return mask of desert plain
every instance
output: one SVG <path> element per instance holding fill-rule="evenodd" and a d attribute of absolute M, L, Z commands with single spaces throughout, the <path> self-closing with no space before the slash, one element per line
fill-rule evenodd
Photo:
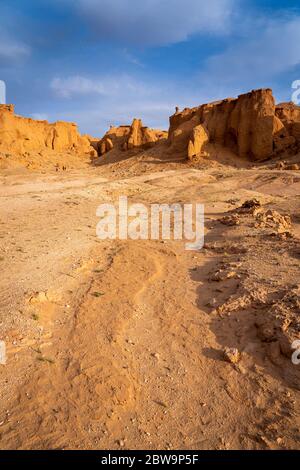
<path fill-rule="evenodd" d="M 6 345 L 6 363 L 0 366 L 0 449 L 299 449 L 300 427 L 300 367 L 295 360 L 294 342 L 300 339 L 300 152 L 300 108 L 291 104 L 276 105 L 271 90 L 258 90 L 245 95 L 192 109 L 176 110 L 166 131 L 147 129 L 138 118 L 131 124 L 110 128 L 104 137 L 81 136 L 74 125 L 31 120 L 16 116 L 12 106 L 0 106 L 0 338 Z M 96 211 L 99 204 L 117 202 L 120 196 L 127 196 L 130 203 L 155 204 L 205 204 L 205 244 L 201 250 L 187 251 L 183 240 L 100 240 L 96 233 L 97 219 Z"/>

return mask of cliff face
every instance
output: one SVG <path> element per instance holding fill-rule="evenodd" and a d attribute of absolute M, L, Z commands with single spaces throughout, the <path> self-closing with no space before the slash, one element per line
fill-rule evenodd
<path fill-rule="evenodd" d="M 300 108 L 292 104 L 275 105 L 275 101 L 270 88 L 251 92 L 240 96 L 236 99 L 231 98 L 175 113 L 170 119 L 170 126 L 168 138 L 170 153 L 180 153 L 189 158 L 205 155 L 208 142 L 229 148 L 240 157 L 252 160 L 265 160 L 276 154 L 293 148 L 296 144 L 300 144 Z"/>
<path fill-rule="evenodd" d="M 147 127 L 143 126 L 141 119 L 134 119 L 130 126 L 111 127 L 98 144 L 98 151 L 100 155 L 102 155 L 113 149 L 125 151 L 134 149 L 135 148 L 145 148 L 150 147 L 162 139 L 167 139 L 167 133 L 163 131 L 151 129 Z"/>
<path fill-rule="evenodd" d="M 143 126 L 141 119 L 134 119 L 130 128 L 127 143 L 127 148 L 125 144 L 124 149 L 129 149 L 128 150 L 138 147 L 150 146 L 154 144 L 159 140 L 159 136 L 157 131 L 153 130 Z"/>
<path fill-rule="evenodd" d="M 294 138 L 298 143 L 300 140 L 300 107 L 295 105 L 292 103 L 283 103 L 276 106 L 276 116 L 280 120 L 290 136 Z"/>
<path fill-rule="evenodd" d="M 91 156 L 103 155 L 113 150 L 116 155 L 124 151 L 148 148 L 159 142 L 167 142 L 165 153 L 187 158 L 194 159 L 209 155 L 213 150 L 212 144 L 227 148 L 240 157 L 254 161 L 263 161 L 275 155 L 285 155 L 300 152 L 300 107 L 290 103 L 283 103 L 276 106 L 271 89 L 263 89 L 240 95 L 237 99 L 231 98 L 178 112 L 170 117 L 169 133 L 145 127 L 140 119 L 134 119 L 130 126 L 111 127 L 100 141 L 80 135 L 75 124 L 60 121 L 52 124 L 15 115 L 13 105 L 0 105 L 0 153 L 10 153 L 23 156 L 30 152 L 38 153 L 44 150 L 58 152 L 71 152 L 75 154 L 87 153 Z"/>
<path fill-rule="evenodd" d="M 98 154 L 103 155 L 113 149 L 122 150 L 127 142 L 130 131 L 130 126 L 123 126 L 115 127 L 111 126 L 111 127 L 106 133 L 102 139 L 98 143 Z"/>
<path fill-rule="evenodd" d="M 45 149 L 53 150 L 59 152 L 70 150 L 79 153 L 88 153 L 92 151 L 89 139 L 80 135 L 75 124 L 63 122 L 58 122 L 51 124 L 46 121 L 39 121 L 15 115 L 13 105 L 0 105 L 0 152 L 6 152 L 15 153 L 20 155 L 26 152 L 34 151 L 39 152 Z"/>

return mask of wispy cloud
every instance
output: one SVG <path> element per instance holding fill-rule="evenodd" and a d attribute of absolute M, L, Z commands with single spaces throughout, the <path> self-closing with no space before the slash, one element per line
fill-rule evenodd
<path fill-rule="evenodd" d="M 176 105 L 180 107 L 191 106 L 237 94 L 262 86 L 272 86 L 280 99 L 289 99 L 291 82 L 299 78 L 300 68 L 300 10 L 289 10 L 285 1 L 272 2 L 252 0 L 185 0 L 79 0 L 15 0 L 6 4 L 6 12 L 0 17 L 0 50 L 1 78 L 7 82 L 8 99 L 16 104 L 18 111 L 27 115 L 36 111 L 35 117 L 44 118 L 43 114 L 51 115 L 51 120 L 64 119 L 79 122 L 81 131 L 102 134 L 110 124 L 129 123 L 133 117 L 141 117 L 147 125 L 166 128 Z M 50 37 L 49 31 L 56 31 L 60 47 Z M 19 6 L 13 9 L 12 4 Z"/>
<path fill-rule="evenodd" d="M 77 123 L 81 132 L 91 134 L 100 137 L 108 130 L 110 125 L 125 125 L 130 124 L 134 117 L 141 118 L 145 125 L 155 128 L 168 129 L 168 118 L 172 113 L 174 109 L 172 99 L 164 101 L 159 100 L 155 102 L 146 99 L 137 101 L 130 103 L 124 98 L 122 102 L 112 102 L 98 103 L 97 100 L 93 103 L 67 111 L 53 115 L 53 120 L 59 120 L 61 119 Z"/>
<path fill-rule="evenodd" d="M 5 60 L 12 60 L 12 61 L 21 59 L 30 55 L 31 51 L 30 47 L 26 45 L 9 38 L 0 36 L 0 59 Z"/>
<path fill-rule="evenodd" d="M 124 48 L 122 52 L 123 52 L 123 55 L 126 61 L 136 66 L 144 68 L 146 66 L 136 57 L 126 48 Z"/>
<path fill-rule="evenodd" d="M 63 106 L 66 110 L 55 117 L 52 112 L 51 117 L 55 119 L 64 119 L 78 122 L 81 131 L 101 135 L 108 129 L 110 124 L 118 125 L 130 123 L 134 117 L 141 118 L 145 124 L 154 127 L 167 129 L 169 116 L 175 111 L 175 106 L 195 105 L 201 103 L 205 97 L 191 85 L 191 80 L 187 83 L 172 83 L 167 79 L 162 79 L 161 77 L 149 76 L 110 75 L 102 77 L 72 77 L 56 78 L 52 80 L 51 87 L 57 97 L 64 98 L 74 98 L 70 100 L 66 100 Z M 57 109 L 63 109 L 59 105 Z"/>
<path fill-rule="evenodd" d="M 52 80 L 50 86 L 57 96 L 65 98 L 69 98 L 74 95 L 101 94 L 105 94 L 105 88 L 104 84 L 100 81 L 95 80 L 80 76 L 70 76 L 72 77 L 62 78 L 57 77 Z"/>
<path fill-rule="evenodd" d="M 183 1 L 171 0 L 73 0 L 81 17 L 87 20 L 98 36 L 107 40 L 118 41 L 124 44 L 134 44 L 138 46 L 148 45 L 152 46 L 172 44 L 187 40 L 192 34 L 203 33 L 225 34 L 229 30 L 231 19 L 239 0 L 212 0 L 205 2 L 198 0 L 187 0 Z"/>
<path fill-rule="evenodd" d="M 48 122 L 49 118 L 48 114 L 42 113 L 32 113 L 31 116 L 32 119 L 44 121 L 47 120 Z"/>
<path fill-rule="evenodd" d="M 139 80 L 126 74 L 122 74 L 119 76 L 111 75 L 98 78 L 97 76 L 92 78 L 81 76 L 56 77 L 51 80 L 50 87 L 58 97 L 69 98 L 76 95 L 97 95 L 114 97 L 115 96 L 132 94 L 130 95 L 141 96 L 150 95 L 153 91 L 153 86 L 147 85 L 141 80 Z"/>
<path fill-rule="evenodd" d="M 275 79 L 281 74 L 285 73 L 294 67 L 300 64 L 300 16 L 283 15 L 280 17 L 254 19 L 247 27 L 251 31 L 244 31 L 243 37 L 233 44 L 229 46 L 225 52 L 208 58 L 206 65 L 201 74 L 201 78 L 212 84 L 218 82 L 226 86 L 228 84 L 238 84 L 245 87 L 267 82 L 271 83 Z"/>

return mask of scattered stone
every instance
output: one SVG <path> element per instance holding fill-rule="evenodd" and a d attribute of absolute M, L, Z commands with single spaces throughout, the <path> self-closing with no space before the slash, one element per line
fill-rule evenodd
<path fill-rule="evenodd" d="M 272 229 L 272 233 L 275 231 L 276 234 L 284 234 L 289 233 L 292 226 L 291 217 L 288 215 L 282 215 L 275 210 L 270 209 L 266 211 L 260 212 L 256 214 L 257 226 L 261 228 L 268 228 Z"/>
<path fill-rule="evenodd" d="M 131 345 L 135 345 L 135 344 L 131 339 L 127 339 L 126 342 Z"/>
<path fill-rule="evenodd" d="M 120 447 L 124 447 L 125 445 L 125 441 L 122 439 L 121 439 L 117 441 L 117 443 Z"/>
<path fill-rule="evenodd" d="M 230 199 L 226 201 L 227 204 L 234 205 L 239 202 L 239 199 L 235 198 L 237 199 Z"/>
<path fill-rule="evenodd" d="M 235 271 L 228 271 L 220 269 L 210 277 L 211 281 L 218 282 L 231 279 L 239 277 Z"/>
<path fill-rule="evenodd" d="M 97 298 L 102 296 L 105 294 L 102 292 L 93 292 L 92 295 Z"/>
<path fill-rule="evenodd" d="M 160 400 L 154 400 L 155 403 L 160 406 L 164 408 L 168 408 L 168 405 L 164 402 Z"/>
<path fill-rule="evenodd" d="M 235 245 L 231 245 L 226 248 L 227 252 L 231 254 L 246 254 L 248 252 L 248 248 L 244 246 L 240 245 L 233 244 Z"/>
<path fill-rule="evenodd" d="M 223 356 L 226 361 L 233 364 L 237 364 L 240 360 L 241 359 L 241 355 L 237 348 L 232 348 L 226 347 L 223 352 Z"/>
<path fill-rule="evenodd" d="M 154 358 L 158 360 L 160 357 L 158 353 L 151 353 L 151 354 Z"/>
<path fill-rule="evenodd" d="M 239 214 L 231 214 L 233 215 L 229 215 L 222 218 L 220 220 L 221 223 L 228 226 L 235 226 L 240 224 L 240 219 L 238 215 Z"/>
<path fill-rule="evenodd" d="M 205 305 L 211 308 L 216 308 L 218 304 L 217 300 L 215 299 L 217 298 L 214 298 L 212 299 Z"/>
<path fill-rule="evenodd" d="M 281 169 L 279 170 L 284 169 L 285 169 L 286 162 L 284 161 L 279 161 L 281 162 L 277 162 L 275 166 L 275 169 Z"/>
<path fill-rule="evenodd" d="M 258 199 L 254 198 L 250 200 L 247 200 L 243 203 L 241 207 L 237 209 L 239 212 L 244 213 L 250 213 L 254 214 L 257 210 L 257 209 L 261 207 L 261 203 Z"/>
<path fill-rule="evenodd" d="M 292 164 L 290 165 L 289 165 L 284 169 L 288 170 L 292 170 L 296 171 L 300 170 L 300 165 L 298 164 Z"/>

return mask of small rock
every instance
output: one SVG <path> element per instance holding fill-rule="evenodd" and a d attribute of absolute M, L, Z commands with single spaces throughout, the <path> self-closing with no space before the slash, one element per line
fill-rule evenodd
<path fill-rule="evenodd" d="M 218 282 L 220 282 L 229 279 L 237 278 L 238 276 L 236 272 L 234 271 L 226 271 L 221 269 L 219 270 L 210 277 L 211 281 Z"/>
<path fill-rule="evenodd" d="M 217 298 L 213 298 L 213 299 L 209 301 L 206 305 L 209 307 L 214 308 L 216 308 L 218 303 L 216 299 Z"/>
<path fill-rule="evenodd" d="M 130 340 L 132 339 L 128 339 L 126 340 L 128 344 L 133 345 L 135 345 L 134 341 Z"/>
<path fill-rule="evenodd" d="M 226 276 L 226 279 L 232 279 L 238 277 L 237 273 L 234 271 L 229 271 Z"/>
<path fill-rule="evenodd" d="M 240 224 L 240 219 L 238 215 L 237 214 L 233 214 L 233 215 L 226 216 L 220 219 L 220 222 L 224 225 L 231 226 L 235 226 Z"/>
<path fill-rule="evenodd" d="M 237 364 L 240 360 L 241 359 L 241 355 L 237 348 L 232 348 L 226 347 L 223 352 L 224 359 L 228 362 L 233 364 Z"/>
<path fill-rule="evenodd" d="M 285 169 L 286 162 L 284 161 L 279 161 L 281 162 L 277 162 L 275 166 L 276 169 Z"/>
<path fill-rule="evenodd" d="M 284 169 L 289 170 L 296 170 L 296 171 L 300 170 L 300 168 L 299 164 L 293 164 L 286 166 L 286 168 Z"/>

